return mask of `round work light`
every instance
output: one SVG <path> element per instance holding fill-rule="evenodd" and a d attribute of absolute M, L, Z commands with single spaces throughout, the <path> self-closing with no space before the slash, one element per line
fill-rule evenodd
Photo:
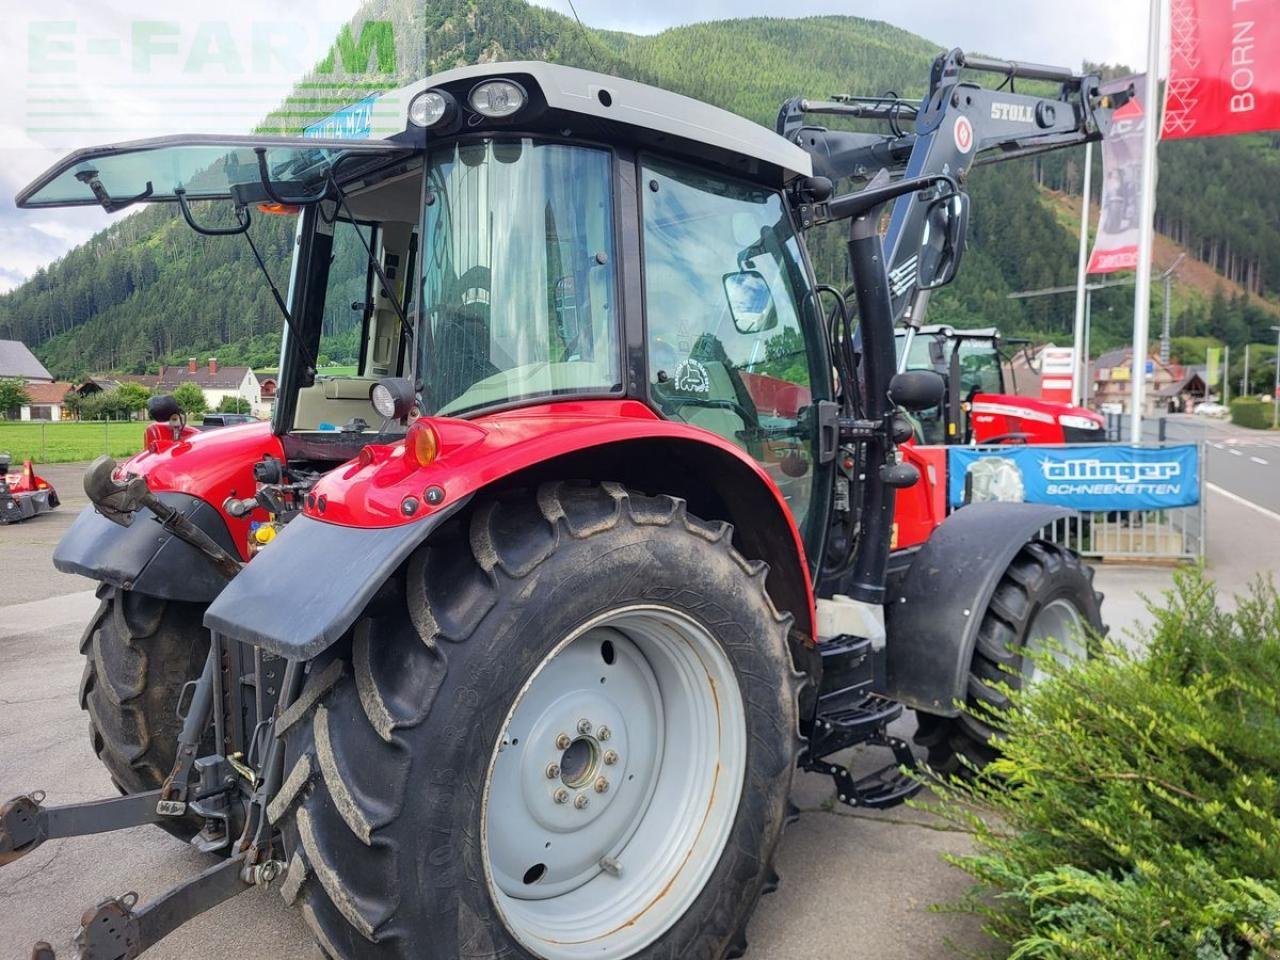
<path fill-rule="evenodd" d="M 408 109 L 408 118 L 411 123 L 420 127 L 428 128 L 440 125 L 451 119 L 457 104 L 450 95 L 441 90 L 426 90 L 416 95 L 410 102 Z"/>
<path fill-rule="evenodd" d="M 523 87 L 511 80 L 497 79 L 482 82 L 471 90 L 468 101 L 472 109 L 483 116 L 495 119 L 508 118 L 520 111 L 527 104 L 527 96 Z"/>

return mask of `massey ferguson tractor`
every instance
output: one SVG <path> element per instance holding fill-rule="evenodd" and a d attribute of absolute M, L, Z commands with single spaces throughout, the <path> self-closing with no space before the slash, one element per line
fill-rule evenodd
<path fill-rule="evenodd" d="M 1005 701 L 995 682 L 1033 683 L 1041 654 L 1101 624 L 1090 572 L 1074 554 L 1037 537 L 1063 510 L 1030 504 L 976 503 L 937 520 L 919 544 L 893 550 L 895 497 L 929 482 L 899 450 L 912 431 L 906 414 L 938 406 L 944 385 L 935 371 L 895 371 L 895 322 L 915 323 L 928 291 L 953 277 L 963 248 L 972 163 L 1099 139 L 1115 104 L 1070 70 L 966 57 L 958 50 L 938 58 L 925 100 L 792 101 L 775 134 L 718 108 L 623 79 L 532 61 L 455 68 L 345 109 L 296 138 L 180 136 L 76 151 L 21 193 L 22 208 L 171 202 L 198 233 L 244 236 L 255 215 L 297 213 L 297 237 L 287 294 L 271 288 L 284 319 L 279 391 L 272 421 L 197 433 L 162 399 L 144 451 L 120 465 L 101 457 L 86 473 L 87 508 L 56 548 L 55 566 L 98 580 L 101 605 L 80 641 L 93 745 L 122 796 L 53 806 L 40 791 L 16 797 L 0 811 L 0 864 L 25 855 L 48 839 L 155 823 L 212 855 L 206 870 L 143 906 L 133 894 L 107 898 L 84 913 L 73 952 L 91 960 L 137 956 L 185 921 L 255 885 L 271 885 L 299 909 L 328 957 L 692 958 L 741 956 L 755 901 L 779 882 L 772 867 L 797 767 L 832 776 L 841 803 L 884 808 L 916 791 L 911 749 L 885 727 L 910 706 L 935 766 L 990 759 L 993 730 L 961 706 Z M 804 238 L 814 225 L 843 223 L 853 287 L 839 292 L 814 280 Z M 362 335 L 357 375 L 329 377 L 316 371 L 322 326 L 353 311 Z M 833 754 L 869 742 L 893 754 L 880 772 L 855 779 Z M 826 130 L 803 120 L 823 111 L 884 119 L 889 135 Z M 1014 78 L 1057 83 L 1053 98 L 1014 93 Z M 1003 90 L 966 81 L 963 68 L 1005 75 Z"/>
<path fill-rule="evenodd" d="M 1089 409 L 1062 402 L 1018 395 L 1015 384 L 1007 384 L 1001 343 L 1026 342 L 1005 340 L 996 328 L 960 329 L 945 325 L 932 325 L 898 332 L 899 370 L 935 370 L 947 384 L 939 407 L 916 413 L 916 439 L 929 444 L 1028 444 L 1098 443 L 1106 439 L 1105 418 Z"/>

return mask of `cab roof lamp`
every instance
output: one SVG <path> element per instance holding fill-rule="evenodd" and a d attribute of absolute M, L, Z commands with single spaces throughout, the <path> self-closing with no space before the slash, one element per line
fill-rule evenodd
<path fill-rule="evenodd" d="M 528 99 L 524 88 L 514 81 L 503 79 L 483 81 L 471 90 L 468 99 L 469 104 L 475 112 L 492 119 L 505 119 L 513 116 L 525 106 Z"/>
<path fill-rule="evenodd" d="M 414 97 L 409 104 L 408 117 L 410 123 L 423 128 L 430 128 L 449 124 L 456 112 L 456 100 L 446 92 L 438 90 L 425 90 Z"/>

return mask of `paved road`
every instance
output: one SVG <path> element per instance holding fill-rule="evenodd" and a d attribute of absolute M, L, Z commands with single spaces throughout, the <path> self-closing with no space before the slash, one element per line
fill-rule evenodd
<path fill-rule="evenodd" d="M 1190 415 L 1175 415 L 1167 418 L 1166 435 L 1169 440 L 1205 440 L 1208 482 L 1273 512 L 1280 513 L 1280 433 L 1246 429 L 1224 421 Z M 1154 425 L 1149 425 L 1147 435 L 1154 436 Z"/>

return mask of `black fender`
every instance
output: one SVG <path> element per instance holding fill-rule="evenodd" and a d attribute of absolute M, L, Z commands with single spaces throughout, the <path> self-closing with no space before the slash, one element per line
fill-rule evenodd
<path fill-rule="evenodd" d="M 903 576 L 891 578 L 886 605 L 887 696 L 933 715 L 955 716 L 960 712 L 956 704 L 965 700 L 967 681 L 980 624 L 998 583 L 1015 555 L 1045 526 L 1074 512 L 1064 508 L 1028 503 L 986 502 L 966 505 L 948 517 L 916 552 Z"/>
<path fill-rule="evenodd" d="M 222 636 L 260 647 L 264 651 L 291 659 L 310 659 L 324 651 L 348 630 L 389 577 L 427 537 L 471 500 L 470 494 L 411 523 L 382 528 L 352 527 L 324 522 L 304 515 L 296 516 L 223 590 L 205 613 L 204 626 Z"/>
<path fill-rule="evenodd" d="M 127 590 L 134 590 L 164 599 L 207 603 L 217 597 L 229 581 L 203 552 L 177 537 L 160 525 L 151 511 L 143 506 L 135 513 L 132 525 L 125 527 L 106 519 L 91 506 L 84 508 L 56 546 L 52 562 L 60 572 L 77 574 Z M 158 499 L 182 513 L 234 557 L 240 556 L 221 513 L 207 501 L 186 493 L 166 491 L 156 493 Z"/>

